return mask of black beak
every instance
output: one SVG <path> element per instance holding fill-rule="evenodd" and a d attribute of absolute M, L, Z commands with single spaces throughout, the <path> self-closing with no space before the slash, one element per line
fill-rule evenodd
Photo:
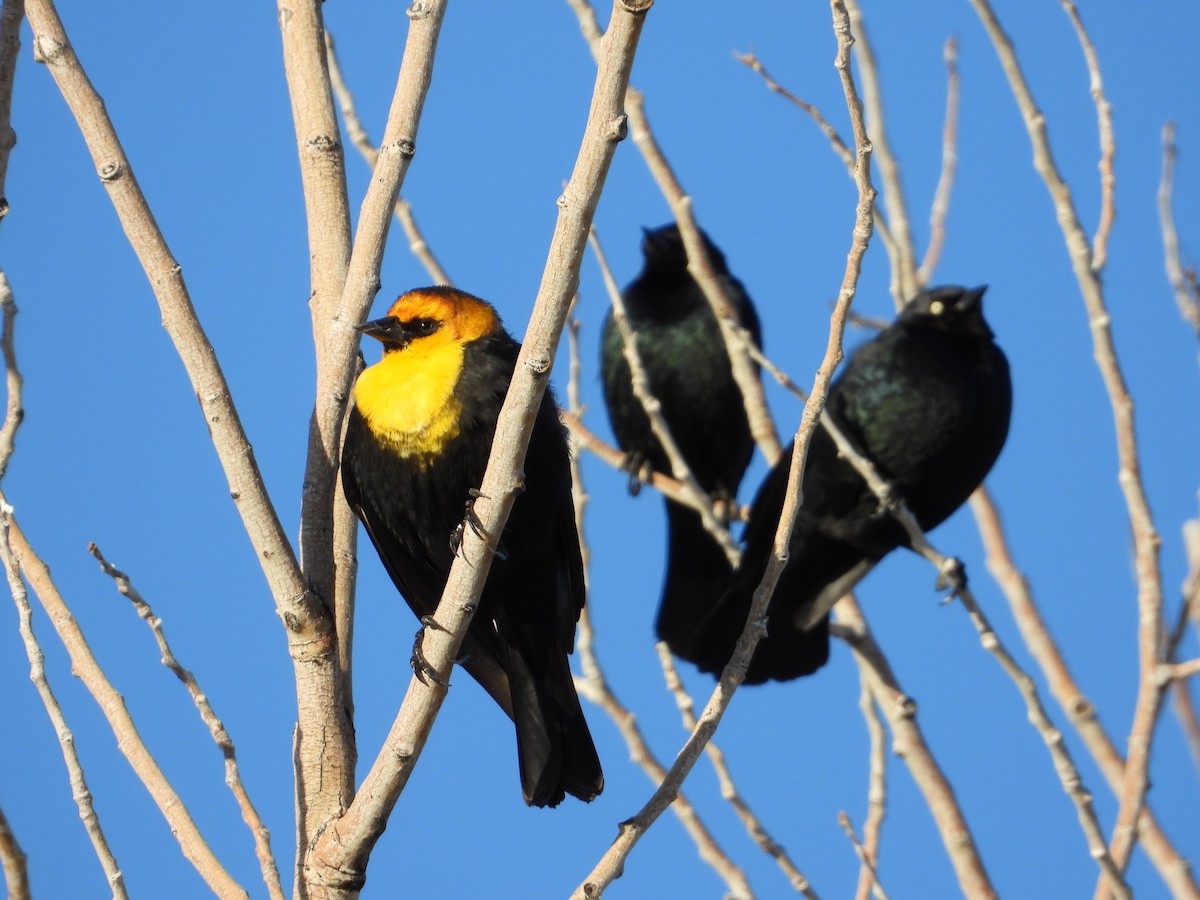
<path fill-rule="evenodd" d="M 987 289 L 987 285 L 982 285 L 971 289 L 964 290 L 956 305 L 959 312 L 965 312 L 980 309 L 982 299 Z"/>
<path fill-rule="evenodd" d="M 386 344 L 398 344 L 403 345 L 409 343 L 410 337 L 405 331 L 399 319 L 394 316 L 389 316 L 378 319 L 367 321 L 356 326 L 356 330 L 365 335 L 371 336 Z"/>

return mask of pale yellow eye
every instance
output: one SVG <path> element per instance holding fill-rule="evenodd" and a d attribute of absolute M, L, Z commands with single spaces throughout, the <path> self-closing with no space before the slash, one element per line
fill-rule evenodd
<path fill-rule="evenodd" d="M 945 308 L 945 304 L 939 300 L 931 301 L 930 307 L 930 311 L 934 316 L 942 314 Z"/>

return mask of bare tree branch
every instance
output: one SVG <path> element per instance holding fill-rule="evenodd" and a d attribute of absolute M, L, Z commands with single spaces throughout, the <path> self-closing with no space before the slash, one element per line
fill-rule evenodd
<path fill-rule="evenodd" d="M 957 801 L 953 788 L 931 752 L 916 721 L 917 705 L 901 688 L 886 659 L 871 633 L 852 594 L 840 599 L 836 609 L 839 622 L 849 627 L 849 641 L 861 676 L 887 720 L 893 736 L 893 752 L 905 762 L 933 817 L 964 896 L 972 898 L 995 898 L 997 894 L 991 883 L 965 817 Z"/>
<path fill-rule="evenodd" d="M 20 847 L 2 810 L 0 810 L 0 871 L 3 872 L 8 892 L 8 900 L 31 900 L 26 863 L 26 856 Z"/>
<path fill-rule="evenodd" d="M 43 651 L 33 630 L 31 609 L 25 585 L 11 547 L 8 531 L 13 509 L 0 491 L 0 558 L 18 614 L 18 627 L 30 665 L 30 675 L 55 730 L 65 762 L 72 791 L 83 824 L 115 898 L 127 897 L 121 870 L 109 846 L 93 804 L 93 800 L 76 748 L 74 737 L 46 676 Z M 23 380 L 18 367 L 15 349 L 15 318 L 18 311 L 5 273 L 0 269 L 0 312 L 3 329 L 0 338 L 8 397 L 4 421 L 0 429 L 0 478 L 4 477 L 15 446 L 16 434 L 24 418 L 23 397 Z M 0 839 L 0 852 L 11 896 L 28 896 L 25 858 L 4 823 L 3 831 L 9 839 Z"/>
<path fill-rule="evenodd" d="M 429 663 L 444 682 L 475 609 L 490 566 L 495 541 L 502 531 L 521 481 L 521 464 L 570 304 L 575 293 L 585 241 L 617 143 L 625 136 L 626 120 L 621 106 L 649 1 L 615 0 L 581 148 L 569 183 L 558 201 L 559 213 L 541 284 L 504 406 L 500 413 L 491 456 L 474 510 L 489 541 L 467 528 L 459 558 L 455 559 L 435 620 L 440 627 L 429 630 L 423 648 Z M 344 816 L 330 822 L 309 852 L 305 868 L 315 897 L 343 897 L 355 893 L 363 883 L 367 858 L 418 759 L 447 688 L 430 678 L 427 683 L 414 678 L 382 749 Z M 376 181 L 385 157 L 381 152 Z"/>
<path fill-rule="evenodd" d="M 1003 591 L 1026 646 L 1037 662 L 1056 701 L 1068 716 L 1114 793 L 1119 796 L 1124 782 L 1125 762 L 1100 722 L 1096 708 L 1077 683 L 1043 618 L 1026 579 L 1012 558 L 998 511 L 985 486 L 972 495 L 970 502 L 987 556 L 987 567 Z M 1200 897 L 1200 890 L 1193 878 L 1188 861 L 1173 845 L 1147 805 L 1138 823 L 1139 839 L 1153 864 L 1175 897 Z"/>
<path fill-rule="evenodd" d="M 105 574 L 113 579 L 118 591 L 131 601 L 139 617 L 143 619 L 151 629 L 161 655 L 161 662 L 182 682 L 225 760 L 225 780 L 234 796 L 245 822 L 251 833 L 267 890 L 273 900 L 283 900 L 284 896 L 276 863 L 270 848 L 269 833 L 245 789 L 237 762 L 235 746 L 223 723 L 213 710 L 207 696 L 200 688 L 192 672 L 182 666 L 176 658 L 167 641 L 161 620 L 133 584 L 127 574 L 111 565 L 103 555 L 99 547 L 94 542 L 89 544 L 88 551 L 96 558 Z"/>
<path fill-rule="evenodd" d="M 4 194 L 9 157 L 18 137 L 11 126 L 11 109 L 15 70 L 20 44 L 20 28 L 24 15 L 24 0 L 4 0 L 0 10 L 0 220 L 6 215 L 9 207 Z"/>
<path fill-rule="evenodd" d="M 810 117 L 830 143 L 831 147 L 844 164 L 849 175 L 854 179 L 856 160 L 855 153 L 844 141 L 817 106 L 801 98 L 777 82 L 767 71 L 759 59 L 752 53 L 735 53 L 733 57 L 760 75 L 767 89 L 778 94 L 797 106 Z M 895 252 L 893 239 L 884 211 L 876 208 L 873 214 L 873 226 L 874 232 L 884 244 L 890 258 L 894 257 Z"/>
<path fill-rule="evenodd" d="M 1074 2 L 1070 0 L 1061 0 L 1062 5 L 1075 30 L 1084 54 L 1090 82 L 1090 91 L 1096 107 L 1098 121 L 1101 156 L 1098 167 L 1101 174 L 1101 209 L 1098 227 L 1092 241 L 1092 264 L 1097 273 L 1103 269 L 1107 260 L 1107 247 L 1115 217 L 1115 177 L 1114 162 L 1116 149 L 1111 104 L 1105 95 L 1097 53 Z"/>
<path fill-rule="evenodd" d="M 336 620 L 330 623 L 321 609 L 322 629 L 336 633 L 336 640 L 322 651 L 320 665 L 297 668 L 298 736 L 296 776 L 295 889 L 302 896 L 300 860 L 317 827 L 347 804 L 353 794 L 356 748 L 348 714 L 353 704 L 348 675 L 352 645 L 353 583 L 358 523 L 340 498 L 336 476 L 342 419 L 320 417 L 317 410 L 325 391 L 349 370 L 347 360 L 323 352 L 346 281 L 350 257 L 350 214 L 345 171 L 345 155 L 336 117 L 325 56 L 322 0 L 276 0 L 284 63 L 299 159 L 307 226 L 311 283 L 310 308 L 317 369 L 316 400 L 309 427 L 307 455 L 302 493 L 299 544 L 300 565 L 307 581 Z"/>
<path fill-rule="evenodd" d="M 345 122 L 348 136 L 372 169 L 376 166 L 379 153 L 371 141 L 357 114 L 352 94 L 345 82 L 338 63 L 332 36 L 326 31 L 326 49 L 331 82 Z M 411 251 L 426 269 L 435 283 L 450 285 L 454 284 L 434 255 L 417 225 L 410 203 L 401 197 L 397 197 L 394 208 L 395 214 L 404 229 Z"/>
<path fill-rule="evenodd" d="M 1158 556 L 1161 539 L 1155 527 L 1142 479 L 1133 403 L 1121 370 L 1111 332 L 1111 321 L 1094 258 L 1067 185 L 1057 167 L 1049 143 L 1045 118 L 1037 105 L 1017 59 L 1015 48 L 987 0 L 971 0 L 993 43 L 1025 123 L 1034 153 L 1034 166 L 1044 180 L 1053 201 L 1071 262 L 1088 312 L 1096 361 L 1106 387 L 1113 413 L 1120 469 L 1118 479 L 1124 494 L 1133 535 L 1138 589 L 1138 617 L 1139 687 L 1127 757 L 1125 787 L 1111 845 L 1112 856 L 1119 869 L 1124 870 L 1136 839 L 1136 825 L 1149 784 L 1148 771 L 1153 730 L 1161 707 L 1162 691 L 1155 678 L 1162 638 L 1162 582 Z"/>
<path fill-rule="evenodd" d="M 832 0 L 831 8 L 839 50 L 834 64 L 840 76 L 854 128 L 858 158 L 855 177 L 859 192 L 854 231 L 844 277 L 833 315 L 826 353 L 815 377 L 813 390 L 803 412 L 792 456 L 788 486 L 774 543 L 774 554 L 769 560 L 760 586 L 755 592 L 745 626 L 734 651 L 696 725 L 661 785 L 636 815 L 622 823 L 619 836 L 585 880 L 575 889 L 572 900 L 594 900 L 619 875 L 626 857 L 647 830 L 676 797 L 683 782 L 714 733 L 737 687 L 742 683 L 755 648 L 765 632 L 764 615 L 787 558 L 787 548 L 798 508 L 807 448 L 822 411 L 834 369 L 842 358 L 841 341 L 847 315 L 870 236 L 874 191 L 870 184 L 870 147 L 862 120 L 862 108 L 849 67 L 851 38 L 847 14 L 840 0 Z"/>
<path fill-rule="evenodd" d="M 629 748 L 631 760 L 642 768 L 655 785 L 659 783 L 667 771 L 653 753 L 638 726 L 636 717 L 617 697 L 606 677 L 595 650 L 595 631 L 586 606 L 580 618 L 576 642 L 583 675 L 574 678 L 578 693 L 599 706 L 614 722 Z M 690 802 L 681 794 L 672 808 L 680 822 L 695 844 L 700 856 L 724 880 L 732 896 L 752 897 L 753 893 L 744 873 L 720 846 Z M 586 579 L 590 572 L 590 546 L 587 540 L 584 514 L 589 500 L 577 451 L 571 455 L 572 494 Z M 582 412 L 580 385 L 581 364 L 578 344 L 579 320 L 571 319 L 568 323 L 569 361 L 568 408 L 575 417 Z"/>
<path fill-rule="evenodd" d="M 1200 296 L 1195 271 L 1183 267 L 1181 260 L 1179 241 L 1172 208 L 1172 201 L 1175 167 L 1178 151 L 1175 140 L 1175 124 L 1167 121 L 1162 130 L 1163 156 L 1162 172 L 1158 195 L 1158 207 L 1167 275 L 1174 292 L 1181 316 L 1190 324 L 1200 338 Z"/>
<path fill-rule="evenodd" d="M 870 880 L 872 892 L 880 900 L 889 900 L 880 882 L 872 859 L 858 838 L 848 814 L 840 810 L 838 816 L 839 823 L 845 832 Z"/>
<path fill-rule="evenodd" d="M 709 741 L 704 748 L 717 775 L 722 798 L 731 805 L 751 838 L 762 851 L 775 860 L 794 891 L 813 900 L 817 897 L 809 881 L 792 860 L 784 847 L 772 837 L 761 820 L 738 790 L 723 752 L 714 741 Z M 697 722 L 693 699 L 679 678 L 672 654 L 665 642 L 658 642 L 656 648 L 668 690 L 672 693 L 682 717 L 684 729 L 691 733 Z"/>
<path fill-rule="evenodd" d="M 745 344 L 736 337 L 742 330 L 735 307 L 728 297 L 709 260 L 692 211 L 691 201 L 656 141 L 644 109 L 644 97 L 636 88 L 630 87 L 625 100 L 632 138 L 676 218 L 688 259 L 688 270 L 712 307 L 722 332 L 730 359 L 732 374 L 742 394 L 751 432 L 769 464 L 774 464 L 782 450 L 760 381 L 745 349 Z M 600 30 L 590 0 L 568 0 L 578 19 L 583 36 L 588 42 L 594 58 L 599 58 Z"/>
<path fill-rule="evenodd" d="M 741 555 L 740 549 L 728 531 L 717 518 L 711 499 L 695 479 L 682 452 L 671 434 L 659 400 L 653 396 L 638 346 L 637 335 L 629 323 L 623 299 L 593 228 L 589 236 L 589 242 L 596 256 L 613 310 L 613 318 L 622 336 L 624 358 L 630 368 L 631 386 L 635 396 L 641 405 L 653 432 L 669 461 L 673 475 L 684 487 L 688 506 L 697 511 L 704 528 L 721 547 L 731 565 L 736 567 Z"/>
<path fill-rule="evenodd" d="M 892 274 L 892 292 L 897 310 L 918 293 L 920 286 L 899 164 L 891 149 L 887 134 L 881 86 L 873 50 L 866 33 L 861 10 L 856 0 L 847 0 L 846 4 L 855 38 L 854 55 L 863 83 L 862 93 L 865 105 L 868 134 L 878 161 L 883 200 L 895 239 L 889 250 L 895 252 L 890 269 Z"/>
<path fill-rule="evenodd" d="M 225 869 L 202 836 L 181 798 L 167 779 L 142 739 L 121 696 L 110 682 L 92 653 L 78 624 L 52 580 L 48 567 L 33 550 L 14 517 L 8 514 L 7 531 L 15 559 L 48 615 L 71 660 L 72 670 L 96 700 L 117 740 L 118 746 L 167 821 L 185 857 L 193 865 L 212 891 L 221 898 L 246 898 L 248 894 Z M 0 494 L 0 505 L 7 506 L 7 500 Z"/>
<path fill-rule="evenodd" d="M 919 285 L 928 285 L 939 260 L 945 237 L 945 223 L 949 207 L 949 202 L 957 165 L 957 133 L 960 86 L 960 77 L 957 65 L 958 42 L 952 35 L 945 43 L 944 56 L 947 72 L 947 93 L 942 145 L 942 165 L 930 212 L 930 242 L 917 273 Z"/>

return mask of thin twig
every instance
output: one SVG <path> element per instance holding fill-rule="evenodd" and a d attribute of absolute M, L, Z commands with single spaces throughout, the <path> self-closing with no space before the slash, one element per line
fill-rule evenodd
<path fill-rule="evenodd" d="M 1101 157 L 1098 166 L 1101 176 L 1101 208 L 1098 226 L 1092 241 L 1092 265 L 1097 272 L 1102 271 L 1107 261 L 1107 246 L 1115 218 L 1115 173 L 1114 162 L 1116 150 L 1111 104 L 1106 97 L 1097 53 L 1075 4 L 1072 0 L 1061 0 L 1062 5 L 1075 31 L 1083 51 L 1089 76 L 1089 89 L 1096 107 Z"/>
<path fill-rule="evenodd" d="M 1124 782 L 1125 761 L 1100 721 L 1098 712 L 1077 682 L 1042 616 L 1027 580 L 1013 559 L 997 508 L 986 488 L 981 486 L 971 497 L 970 504 L 986 553 L 986 565 L 1003 592 L 1027 648 L 1041 670 L 1051 693 L 1077 731 L 1113 792 L 1119 796 Z M 1148 805 L 1138 822 L 1140 841 L 1151 861 L 1175 897 L 1200 898 L 1200 890 L 1193 878 L 1189 862 L 1172 844 Z"/>
<path fill-rule="evenodd" d="M 762 851 L 775 860 L 780 869 L 787 878 L 792 889 L 811 900 L 816 900 L 817 896 L 809 880 L 794 863 L 783 846 L 775 840 L 738 790 L 723 752 L 714 740 L 709 742 L 704 749 L 716 773 L 722 798 L 731 805 L 751 838 Z M 672 654 L 665 642 L 658 642 L 656 648 L 668 690 L 673 696 L 681 715 L 684 729 L 690 733 L 697 724 L 693 699 L 679 677 Z"/>
<path fill-rule="evenodd" d="M 207 695 L 200 688 L 193 673 L 179 663 L 167 641 L 161 620 L 133 584 L 127 574 L 111 565 L 103 555 L 99 547 L 94 542 L 89 544 L 88 550 L 99 563 L 105 574 L 112 578 L 118 591 L 132 603 L 139 617 L 143 619 L 151 629 L 161 655 L 161 662 L 182 682 L 225 760 L 225 780 L 235 798 L 244 821 L 251 832 L 264 881 L 269 895 L 276 900 L 283 900 L 284 895 L 277 866 L 270 848 L 269 833 L 244 787 L 236 757 L 236 749 L 223 723 L 212 708 Z"/>
<path fill-rule="evenodd" d="M 338 62 L 332 35 L 326 32 L 325 36 L 328 65 L 332 87 L 342 113 L 348 137 L 372 169 L 377 164 L 379 151 L 371 141 L 357 114 L 352 94 L 344 80 Z M 416 222 L 410 203 L 398 195 L 394 205 L 394 212 L 405 232 L 411 252 L 425 268 L 435 284 L 453 285 L 452 281 L 433 253 Z"/>
<path fill-rule="evenodd" d="M 105 837 L 78 754 L 74 737 L 47 677 L 42 648 L 33 630 L 32 611 L 18 562 L 12 549 L 9 536 L 12 508 L 0 492 L 0 558 L 18 614 L 18 626 L 30 665 L 30 676 L 39 694 L 58 739 L 81 820 L 115 898 L 127 897 L 121 869 Z M 2 322 L 0 342 L 8 394 L 5 418 L 0 430 L 0 479 L 4 476 L 15 448 L 16 435 L 24 418 L 23 398 L 23 380 L 18 367 L 15 346 L 15 319 L 18 311 L 5 273 L 0 269 L 0 315 Z M 26 881 L 23 854 L 11 857 L 4 851 L 4 870 L 19 863 L 20 872 L 9 881 L 10 891 L 21 892 L 21 884 Z M 13 840 L 11 853 L 21 854 Z M 29 886 L 25 882 L 24 889 L 27 896 Z"/>
<path fill-rule="evenodd" d="M 686 498 L 686 504 L 697 512 L 704 528 L 722 548 L 731 566 L 736 566 L 740 560 L 740 549 L 728 531 L 717 518 L 711 498 L 698 483 L 671 433 L 659 400 L 653 396 L 638 344 L 638 336 L 629 322 L 623 299 L 594 228 L 589 235 L 589 243 L 597 259 L 612 307 L 614 321 L 621 333 L 624 357 L 630 369 L 631 387 L 646 416 L 652 431 L 668 459 L 674 478 L 683 485 Z"/>
<path fill-rule="evenodd" d="M 35 57 L 47 65 L 77 122 L 122 225 L 156 295 L 164 325 L 187 372 L 237 508 L 286 629 L 297 680 L 310 686 L 302 707 L 305 727 L 300 729 L 306 772 L 301 778 L 314 792 L 302 800 L 312 802 L 321 784 L 332 796 L 329 801 L 337 805 L 336 771 L 344 766 L 344 757 L 335 755 L 333 736 L 350 734 L 332 658 L 336 653 L 335 635 L 325 607 L 301 572 L 295 554 L 265 488 L 260 471 L 214 351 L 198 319 L 179 265 L 174 259 L 141 190 L 101 98 L 82 69 L 51 0 L 27 0 L 27 15 L 32 29 Z"/>
<path fill-rule="evenodd" d="M 494 551 L 493 543 L 501 533 L 520 486 L 523 459 L 570 304 L 578 284 L 578 271 L 588 232 L 616 146 L 625 135 L 624 94 L 648 4 L 616 1 L 579 154 L 567 187 L 558 201 L 559 212 L 541 283 L 505 401 L 499 415 L 491 456 L 474 508 L 482 528 L 466 530 L 462 546 L 452 566 L 435 618 L 439 628 L 428 631 L 424 644 L 425 657 L 440 678 L 420 680 L 413 678 L 384 744 L 345 814 L 329 822 L 307 856 L 306 868 L 311 898 L 350 897 L 363 886 L 367 860 L 425 745 L 435 717 L 446 695 L 445 682 L 478 603 Z M 385 137 L 377 178 L 389 143 Z"/>
<path fill-rule="evenodd" d="M 1176 159 L 1178 154 L 1175 138 L 1176 129 L 1173 122 L 1167 121 L 1162 128 L 1163 159 L 1161 179 L 1157 198 L 1167 277 L 1172 287 L 1181 316 L 1188 322 L 1200 338 L 1200 295 L 1194 270 L 1186 270 L 1182 264 L 1178 236 L 1172 206 L 1172 199 Z"/>
<path fill-rule="evenodd" d="M 1182 587 L 1182 601 L 1178 624 L 1173 630 L 1166 654 L 1168 660 L 1173 659 L 1189 623 L 1200 629 L 1200 519 L 1192 519 L 1185 522 L 1182 529 L 1183 542 L 1189 568 Z M 1173 685 L 1174 705 L 1176 716 L 1192 755 L 1194 764 L 1200 770 L 1200 718 L 1187 683 L 1179 680 Z"/>
<path fill-rule="evenodd" d="M 637 723 L 637 718 L 615 695 L 595 652 L 595 630 L 586 606 L 579 621 L 576 643 L 583 675 L 575 678 L 576 690 L 583 696 L 599 706 L 612 720 L 626 742 L 632 760 L 657 784 L 666 771 L 649 746 Z M 718 843 L 687 798 L 681 795 L 672 806 L 674 813 L 695 844 L 699 854 L 725 882 L 732 895 L 750 897 L 752 893 L 744 872 Z M 590 547 L 587 540 L 584 514 L 589 501 L 578 453 L 571 456 L 572 494 L 586 580 L 590 580 Z M 578 339 L 580 324 L 576 318 L 568 321 L 569 373 L 567 392 L 568 408 L 576 418 L 583 412 L 580 386 L 581 364 Z"/>
<path fill-rule="evenodd" d="M 11 513 L 7 522 L 8 534 L 15 559 L 46 612 L 71 660 L 72 671 L 98 703 L 117 741 L 118 746 L 166 820 L 184 855 L 214 893 L 223 898 L 244 898 L 248 895 L 226 870 L 204 839 L 181 798 L 164 774 L 141 737 L 121 695 L 110 682 L 92 653 L 78 624 L 51 577 L 49 569 L 33 549 Z M 0 494 L 0 505 L 7 505 L 7 500 Z"/>
<path fill-rule="evenodd" d="M 939 260 L 946 233 L 945 225 L 957 164 L 957 134 L 960 87 L 960 77 L 957 65 L 958 44 L 956 37 L 952 36 L 945 43 L 944 56 L 947 72 L 947 87 L 946 108 L 942 134 L 942 165 L 930 212 L 930 238 L 929 245 L 917 273 L 919 285 L 928 285 Z"/>
<path fill-rule="evenodd" d="M 839 810 L 838 817 L 839 823 L 848 837 L 864 869 L 868 874 L 874 895 L 881 900 L 889 900 L 884 890 L 880 881 L 872 859 L 858 838 L 854 830 L 853 825 L 847 813 Z"/>
<path fill-rule="evenodd" d="M 8 894 L 8 900 L 31 900 L 26 858 L 17 841 L 1 808 L 0 811 L 0 871 L 3 872 Z"/>
<path fill-rule="evenodd" d="M 764 614 L 787 558 L 787 549 L 798 508 L 807 448 L 822 411 L 834 369 L 842 358 L 841 341 L 847 315 L 870 236 L 874 191 L 870 184 L 870 148 L 862 121 L 862 110 L 849 65 L 851 38 L 844 6 L 839 0 L 832 0 L 831 7 L 838 50 L 835 61 L 854 125 L 858 162 L 855 173 L 859 194 L 852 240 L 838 301 L 833 314 L 825 356 L 819 368 L 798 429 L 789 474 L 788 488 L 775 538 L 774 554 L 769 560 L 761 584 L 755 592 L 745 626 L 732 655 L 694 729 L 680 751 L 666 778 L 638 813 L 622 823 L 619 836 L 587 878 L 575 889 L 573 900 L 595 900 L 618 874 L 632 849 L 679 793 L 680 787 L 719 724 L 738 686 L 742 683 L 757 644 L 765 633 Z"/>
<path fill-rule="evenodd" d="M 867 799 L 867 815 L 863 830 L 863 850 L 870 864 L 862 865 L 855 895 L 856 900 L 867 900 L 877 882 L 875 868 L 878 864 L 883 824 L 887 810 L 886 735 L 870 685 L 864 673 L 860 671 L 860 695 L 859 704 L 867 729 L 869 740 L 869 765 Z M 865 628 L 865 622 L 858 611 L 859 619 L 848 621 L 854 613 L 847 613 L 854 601 L 852 596 L 848 602 L 840 602 L 833 608 L 838 624 L 855 624 Z"/>
<path fill-rule="evenodd" d="M 845 595 L 836 606 L 838 620 L 852 636 L 849 640 L 860 675 L 887 721 L 893 736 L 893 752 L 903 760 L 925 800 L 934 820 L 963 895 L 972 898 L 995 898 L 997 894 L 990 880 L 966 819 L 951 785 L 926 742 L 917 720 L 917 703 L 902 690 L 885 656 L 875 640 L 853 595 Z"/>
<path fill-rule="evenodd" d="M 0 562 L 4 567 L 10 592 L 17 607 L 19 632 L 23 640 L 30 667 L 30 678 L 38 692 L 56 734 L 67 770 L 74 800 L 84 827 L 114 897 L 121 900 L 128 897 L 121 869 L 106 839 L 76 748 L 74 735 L 67 722 L 63 711 L 48 681 L 44 664 L 44 655 L 33 629 L 31 608 L 17 561 L 10 545 L 10 513 L 5 499 L 0 494 L 0 502 L 6 509 L 0 513 Z"/>
<path fill-rule="evenodd" d="M 865 107 L 868 132 L 878 164 L 883 201 L 895 241 L 888 247 L 895 253 L 891 267 L 893 296 L 897 310 L 918 293 L 920 285 L 918 277 L 912 237 L 898 161 L 891 149 L 886 127 L 881 85 L 874 53 L 869 41 L 858 0 L 845 0 L 854 39 L 854 55 L 863 84 L 862 91 Z"/>
<path fill-rule="evenodd" d="M 734 305 L 712 267 L 693 214 L 691 197 L 687 194 L 658 144 L 648 121 L 641 92 L 631 86 L 626 96 L 626 107 L 632 139 L 673 212 L 678 225 L 688 259 L 688 270 L 712 307 L 722 333 L 730 359 L 732 375 L 741 392 L 751 432 L 769 464 L 773 464 L 783 452 L 758 375 L 737 335 L 743 331 Z M 566 0 L 577 15 L 581 30 L 594 58 L 598 58 L 602 35 L 590 0 Z"/>
<path fill-rule="evenodd" d="M 817 106 L 801 98 L 783 86 L 769 74 L 760 60 L 753 53 L 742 53 L 734 52 L 734 58 L 759 74 L 767 88 L 783 97 L 798 107 L 810 117 L 829 142 L 836 155 L 841 159 L 852 179 L 855 172 L 856 157 L 854 151 L 849 147 Z M 874 232 L 884 244 L 890 258 L 894 256 L 893 238 L 884 211 L 876 208 L 873 215 Z"/>
<path fill-rule="evenodd" d="M 1047 186 L 1089 318 L 1094 353 L 1112 408 L 1119 463 L 1118 480 L 1124 495 L 1132 530 L 1137 581 L 1139 684 L 1127 756 L 1125 785 L 1112 840 L 1111 855 L 1118 869 L 1124 871 L 1136 840 L 1136 826 L 1149 784 L 1149 766 L 1153 732 L 1162 704 L 1162 690 L 1155 677 L 1163 631 L 1162 618 L 1163 596 L 1159 554 L 1161 540 L 1154 523 L 1141 473 L 1133 401 L 1121 370 L 1111 329 L 1111 320 L 1099 275 L 1093 264 L 1093 254 L 1067 184 L 1058 169 L 1049 143 L 1045 116 L 1038 107 L 1017 58 L 1015 49 L 988 0 L 970 0 L 989 34 L 1022 115 L 1033 150 L 1034 166 Z"/>

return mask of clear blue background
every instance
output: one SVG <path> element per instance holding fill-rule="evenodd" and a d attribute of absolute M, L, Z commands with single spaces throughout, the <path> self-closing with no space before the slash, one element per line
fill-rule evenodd
<path fill-rule="evenodd" d="M 286 883 L 292 862 L 291 669 L 280 624 L 155 303 L 56 86 L 32 57 L 26 28 L 17 74 L 12 155 L 0 257 L 21 309 L 17 337 L 28 414 L 4 488 L 152 748 L 221 858 L 255 896 L 263 893 L 250 839 L 222 782 L 221 758 L 137 617 L 84 549 L 93 539 L 154 605 L 182 662 L 192 668 L 236 741 L 245 781 L 270 828 Z M 1046 190 L 1031 168 L 1029 142 L 989 41 L 968 3 L 874 4 L 865 9 L 920 252 L 928 241 L 927 211 L 940 166 L 945 38 L 958 35 L 963 88 L 957 177 L 938 282 L 990 285 L 986 311 L 1013 364 L 1016 404 L 1009 443 L 990 479 L 1016 555 L 1078 679 L 1123 749 L 1136 693 L 1136 610 L 1129 527 L 1118 482 L 1111 413 L 1092 354 L 1086 317 Z M 114 121 L 222 362 L 271 492 L 290 533 L 295 533 L 313 384 L 307 246 L 294 138 L 272 5 L 63 4 L 66 28 Z M 657 135 L 709 231 L 758 303 L 770 356 L 807 385 L 821 356 L 850 241 L 855 189 L 818 129 L 730 56 L 752 49 L 782 83 L 818 105 L 849 141 L 828 7 L 822 3 L 660 4 L 650 11 L 634 71 Z M 519 337 L 540 277 L 561 190 L 578 150 L 595 70 L 567 5 L 462 3 L 449 7 L 413 165 L 404 188 L 432 245 L 458 285 L 491 299 Z M 1179 537 L 1200 487 L 1197 336 L 1181 321 L 1165 276 L 1155 203 L 1164 120 L 1180 123 L 1175 209 L 1185 250 L 1200 247 L 1199 11 L 1192 2 L 1084 5 L 1116 116 L 1118 216 L 1104 280 L 1123 368 L 1135 398 L 1146 486 L 1162 539 L 1162 575 L 1172 622 L 1186 568 Z M 959 798 L 997 889 L 1009 897 L 1086 896 L 1097 874 L 1069 803 L 1013 686 L 983 649 L 960 606 L 940 606 L 925 562 L 897 553 L 863 583 L 859 597 Z M 652 789 L 604 714 L 586 705 L 608 779 L 601 799 L 530 811 L 520 801 L 511 725 L 461 672 L 423 758 L 370 862 L 366 897 L 564 896 L 581 880 Z M 859 868 L 835 816 L 844 809 L 860 828 L 866 814 L 867 741 L 851 654 L 838 644 L 831 665 L 811 680 L 739 692 L 718 734 L 746 798 L 825 897 L 849 896 Z M 670 762 L 683 738 L 674 704 L 661 686 L 651 628 L 663 564 L 661 505 L 655 496 L 627 497 L 624 476 L 586 456 L 593 612 L 601 661 L 662 760 Z M 0 614 L 0 804 L 27 854 L 36 897 L 100 897 L 107 891 L 72 803 L 57 744 L 32 686 L 11 606 Z M 39 611 L 49 674 L 71 721 L 101 817 L 133 897 L 208 895 L 130 770 Z M 1099 208 L 1097 126 L 1080 48 L 1058 3 L 1002 7 L 1084 221 L 1094 230 Z M 355 664 L 357 731 L 364 765 L 374 756 L 406 686 L 414 621 L 363 541 Z M 330 1 L 324 8 L 362 117 L 375 140 L 381 134 L 407 27 L 402 5 Z M 891 756 L 880 874 L 892 897 L 954 897 L 957 885 L 930 816 L 901 761 Z M 639 228 L 667 222 L 668 208 L 631 143 L 620 146 L 595 222 L 621 282 L 640 267 Z M 612 897 L 719 896 L 724 889 L 669 812 L 636 848 Z M 1152 806 L 1182 853 L 1200 849 L 1196 767 L 1168 710 L 1154 743 Z M 703 761 L 684 788 L 762 897 L 788 896 L 787 882 L 742 831 Z M 965 559 L 978 596 L 1021 662 L 1032 669 L 966 512 L 934 532 L 936 545 Z M 607 434 L 594 362 L 605 298 L 594 259 L 585 260 L 581 287 L 587 421 Z M 376 311 L 405 289 L 429 281 L 394 226 Z M 886 256 L 876 243 L 868 256 L 856 309 L 889 317 Z M 1074 733 L 1066 737 L 1107 829 L 1117 805 Z M 1139 851 L 1129 872 L 1142 897 L 1165 896 L 1162 882 Z M 370 173 L 349 149 L 350 205 L 356 213 Z M 799 404 L 771 389 L 781 432 L 795 429 Z M 712 683 L 684 665 L 686 681 L 703 700 Z M 765 470 L 760 460 L 746 477 L 746 499 Z"/>

